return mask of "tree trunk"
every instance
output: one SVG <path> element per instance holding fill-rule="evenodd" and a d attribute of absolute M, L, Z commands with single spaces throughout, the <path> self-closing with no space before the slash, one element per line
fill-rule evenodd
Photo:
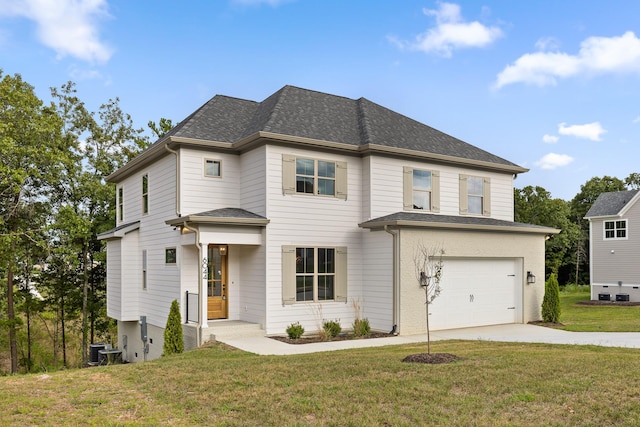
<path fill-rule="evenodd" d="M 430 337 L 429 316 L 429 299 L 428 286 L 425 286 L 426 306 L 426 319 L 427 339 L 427 354 L 430 354 Z"/>
<path fill-rule="evenodd" d="M 11 374 L 16 374 L 18 371 L 17 344 L 16 337 L 16 331 L 13 286 L 14 288 L 13 267 L 13 263 L 15 248 L 15 239 L 13 235 L 12 238 L 10 248 L 10 258 L 8 263 L 7 278 L 7 309 L 9 332 L 10 349 L 11 369 Z M 14 226 L 11 231 L 16 231 Z"/>
<path fill-rule="evenodd" d="M 61 331 L 62 345 L 63 363 L 63 367 L 67 369 L 66 347 L 66 341 L 65 322 L 64 299 L 64 293 L 61 297 L 60 309 L 61 313 Z"/>

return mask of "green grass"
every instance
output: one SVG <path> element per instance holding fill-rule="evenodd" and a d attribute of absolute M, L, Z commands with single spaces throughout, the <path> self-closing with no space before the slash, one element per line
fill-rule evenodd
<path fill-rule="evenodd" d="M 291 356 L 258 356 L 217 344 L 150 362 L 0 378 L 0 425 L 22 426 L 45 425 L 153 426 L 158 425 L 255 426 L 412 426 L 417 425 L 476 426 L 561 426 L 640 425 L 640 349 L 469 341 L 432 342 L 432 351 L 452 353 L 462 358 L 459 362 L 440 365 L 411 364 L 400 362 L 405 356 L 425 351 L 425 344 L 351 350 Z M 588 289 L 569 289 L 561 293 L 562 313 L 561 320 L 569 330 L 638 331 L 639 307 L 603 306 L 584 306 L 575 303 L 589 298 Z"/>
<path fill-rule="evenodd" d="M 0 378 L 0 425 L 24 426 L 37 425 L 84 425 L 331 426 L 498 425 L 639 425 L 640 419 L 637 402 L 640 397 L 640 350 L 586 346 L 451 341 L 431 343 L 433 351 L 453 353 L 464 359 L 455 363 L 439 365 L 412 364 L 400 362 L 407 355 L 425 351 L 425 345 L 406 345 L 291 356 L 256 356 L 218 344 L 144 363 L 99 367 L 40 375 L 35 374 Z"/>
<path fill-rule="evenodd" d="M 579 301 L 585 301 L 590 299 L 589 286 L 569 286 L 560 292 L 561 306 L 561 310 L 560 322 L 565 325 L 559 329 L 569 330 L 567 331 L 586 332 L 640 332 L 640 306 L 604 305 L 586 305 L 578 304 Z"/>

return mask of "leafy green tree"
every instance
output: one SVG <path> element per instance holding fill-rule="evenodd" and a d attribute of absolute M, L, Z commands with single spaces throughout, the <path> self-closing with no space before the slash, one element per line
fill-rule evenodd
<path fill-rule="evenodd" d="M 640 174 L 634 172 L 629 175 L 624 181 L 625 185 L 629 190 L 640 189 Z"/>
<path fill-rule="evenodd" d="M 542 317 L 545 322 L 558 323 L 559 321 L 561 312 L 558 281 L 555 273 L 553 273 L 545 283 L 545 292 L 542 304 Z"/>
<path fill-rule="evenodd" d="M 20 75 L 4 75 L 0 70 L 0 151 L 2 158 L 0 165 L 0 255 L 0 269 L 6 274 L 7 306 L 7 327 L 9 338 L 11 365 L 11 373 L 18 372 L 18 360 L 16 336 L 17 321 L 14 304 L 14 276 L 21 256 L 20 243 L 26 239 L 34 240 L 45 224 L 35 224 L 31 221 L 34 204 L 46 198 L 52 190 L 53 184 L 60 181 L 63 169 L 62 165 L 67 162 L 69 150 L 61 136 L 62 123 L 54 108 L 47 106 L 35 95 L 34 88 L 23 80 Z"/>
<path fill-rule="evenodd" d="M 173 300 L 170 308 L 170 312 L 167 321 L 166 327 L 164 333 L 164 347 L 163 345 L 164 355 L 168 355 L 182 353 L 184 350 L 183 334 L 181 322 L 181 317 L 179 305 L 177 300 Z"/>
<path fill-rule="evenodd" d="M 148 126 L 149 128 L 157 138 L 161 138 L 174 127 L 171 119 L 167 119 L 162 117 L 157 124 L 153 121 L 148 121 Z"/>

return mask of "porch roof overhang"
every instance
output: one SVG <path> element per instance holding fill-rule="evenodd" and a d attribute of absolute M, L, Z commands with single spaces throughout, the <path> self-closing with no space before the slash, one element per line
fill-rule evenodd
<path fill-rule="evenodd" d="M 457 216 L 433 214 L 414 212 L 400 212 L 373 219 L 363 222 L 358 225 L 362 228 L 373 229 L 381 229 L 387 227 L 395 227 L 399 228 L 406 227 L 429 228 L 460 230 L 468 230 L 498 232 L 527 233 L 550 235 L 560 234 L 560 230 L 554 228 L 530 224 L 500 220 L 492 218 L 463 216 Z"/>
<path fill-rule="evenodd" d="M 179 226 L 185 223 L 193 224 L 212 225 L 229 225 L 255 227 L 264 227 L 269 223 L 269 219 L 240 208 L 223 208 L 205 212 L 187 215 L 165 221 L 166 224 L 172 226 Z"/>
<path fill-rule="evenodd" d="M 127 234 L 135 230 L 139 229 L 140 225 L 140 221 L 137 221 L 129 223 L 123 224 L 112 229 L 104 232 L 97 235 L 97 240 L 107 240 L 112 239 L 123 238 Z"/>

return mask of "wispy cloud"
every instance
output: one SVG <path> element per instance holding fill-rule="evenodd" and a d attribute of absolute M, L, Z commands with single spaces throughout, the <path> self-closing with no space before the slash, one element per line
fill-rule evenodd
<path fill-rule="evenodd" d="M 601 125 L 598 121 L 586 124 L 580 125 L 573 125 L 567 126 L 566 123 L 560 123 L 558 126 L 558 134 L 564 135 L 573 136 L 577 138 L 588 139 L 594 141 L 601 141 L 601 135 L 607 132 Z"/>
<path fill-rule="evenodd" d="M 517 83 L 533 84 L 538 86 L 555 85 L 558 78 L 567 78 L 580 75 L 611 73 L 640 73 L 640 40 L 633 32 L 629 31 L 618 37 L 589 37 L 582 42 L 578 53 L 574 55 L 556 51 L 543 51 L 524 54 L 513 63 L 509 65 L 499 73 L 493 87 L 498 89 L 507 85 Z M 539 41 L 537 45 L 540 48 L 556 47 L 556 42 L 548 43 Z"/>
<path fill-rule="evenodd" d="M 534 163 L 534 164 L 542 169 L 550 170 L 566 166 L 573 162 L 574 159 L 571 156 L 564 154 L 548 153 L 539 160 Z"/>
<path fill-rule="evenodd" d="M 441 2 L 437 10 L 423 9 L 424 14 L 428 16 L 434 16 L 436 20 L 436 26 L 416 36 L 413 42 L 403 41 L 393 36 L 389 36 L 388 39 L 402 49 L 418 50 L 428 53 L 435 53 L 445 57 L 451 57 L 454 50 L 466 48 L 478 48 L 488 46 L 503 35 L 502 30 L 494 26 L 486 26 L 478 21 L 468 22 L 462 18 L 460 6 L 456 4 Z"/>
<path fill-rule="evenodd" d="M 113 51 L 107 44 L 100 40 L 98 22 L 109 17 L 106 0 L 58 0 L 54 1 L 46 0 L 0 0 L 0 16 L 20 17 L 35 21 L 37 36 L 40 42 L 56 51 L 59 58 L 70 56 L 92 63 L 106 63 L 112 55 Z"/>
<path fill-rule="evenodd" d="M 558 136 L 545 134 L 542 138 L 543 142 L 551 144 L 558 142 L 559 138 Z"/>

